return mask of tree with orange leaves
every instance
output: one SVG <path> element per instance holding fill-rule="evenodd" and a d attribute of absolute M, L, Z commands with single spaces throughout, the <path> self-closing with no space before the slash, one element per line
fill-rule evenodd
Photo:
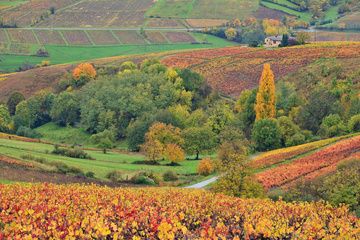
<path fill-rule="evenodd" d="M 273 73 L 270 69 L 270 65 L 268 64 L 264 64 L 264 68 L 260 81 L 259 91 L 257 94 L 257 101 L 254 106 L 256 114 L 256 118 L 255 120 L 274 117 L 276 112 L 276 97 L 275 92 L 274 77 Z"/>
<path fill-rule="evenodd" d="M 84 82 L 84 83 L 94 79 L 97 74 L 92 64 L 87 63 L 85 64 L 79 64 L 77 68 L 74 71 L 73 76 L 77 83 L 78 82 Z"/>

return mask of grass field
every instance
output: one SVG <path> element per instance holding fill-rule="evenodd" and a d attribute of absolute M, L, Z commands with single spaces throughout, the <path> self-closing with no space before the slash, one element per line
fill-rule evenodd
<path fill-rule="evenodd" d="M 48 162 L 60 161 L 70 166 L 77 167 L 81 169 L 85 172 L 91 171 L 95 173 L 95 177 L 102 179 L 105 179 L 105 175 L 112 170 L 116 169 L 131 177 L 136 171 L 143 170 L 155 171 L 160 173 L 170 169 L 179 174 L 198 173 L 195 171 L 200 161 L 187 161 L 181 162 L 181 166 L 172 167 L 168 166 L 153 166 L 132 164 L 133 161 L 145 160 L 145 156 L 134 154 L 124 154 L 112 152 L 108 152 L 107 154 L 103 154 L 102 151 L 84 151 L 97 160 L 79 159 L 55 155 L 45 152 L 46 150 L 50 152 L 53 150 L 54 146 L 38 143 L 23 142 L 5 139 L 0 139 L 0 152 L 4 155 L 20 159 L 22 155 L 30 154 L 35 157 L 44 157 Z M 166 162 L 159 162 L 163 164 Z"/>
<path fill-rule="evenodd" d="M 194 1 L 186 1 L 188 2 L 182 1 L 175 1 L 171 2 L 163 0 L 159 0 L 157 4 L 151 9 L 147 12 L 147 16 L 159 17 L 170 18 L 168 17 L 175 18 L 187 18 L 190 10 L 192 9 L 192 6 Z"/>
<path fill-rule="evenodd" d="M 98 46 L 76 46 L 46 45 L 45 47 L 51 57 L 50 59 L 28 56 L 0 55 L 1 62 L 0 63 L 0 68 L 5 72 L 12 72 L 20 67 L 24 62 L 28 62 L 34 65 L 41 63 L 42 60 L 46 60 L 50 61 L 52 65 L 56 64 L 69 63 L 100 58 L 146 53 L 185 49 L 210 48 L 215 48 L 235 45 L 236 43 L 212 36 L 208 36 L 206 40 L 212 44 L 198 44 L 182 43 L 174 44 L 148 45 L 120 45 Z M 204 35 L 198 34 L 195 36 L 201 37 Z"/>

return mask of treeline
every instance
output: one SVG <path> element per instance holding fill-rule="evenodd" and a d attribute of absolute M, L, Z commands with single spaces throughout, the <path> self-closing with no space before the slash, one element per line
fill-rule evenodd
<path fill-rule="evenodd" d="M 188 69 L 171 69 L 163 65 L 156 59 L 148 59 L 137 65 L 127 61 L 118 68 L 95 68 L 91 64 L 81 65 L 72 73 L 60 81 L 57 94 L 54 90 L 42 90 L 26 100 L 21 92 L 13 92 L 6 103 L 0 104 L 0 131 L 14 133 L 24 136 L 40 138 L 33 129 L 46 123 L 52 121 L 61 126 L 71 126 L 79 123 L 87 131 L 93 134 L 91 141 L 104 150 L 113 148 L 115 141 L 122 139 L 127 139 L 129 151 L 139 151 L 143 145 L 143 152 L 147 148 L 146 144 L 150 144 L 151 150 L 157 149 L 162 152 L 157 157 L 164 157 L 164 150 L 180 153 L 178 146 L 187 154 L 199 154 L 215 150 L 221 145 L 236 141 L 247 148 L 247 153 L 297 145 L 321 139 L 360 131 L 360 100 L 353 81 L 355 75 L 344 77 L 340 67 L 325 68 L 321 71 L 323 75 L 335 74 L 333 82 L 328 86 L 319 83 L 308 99 L 298 94 L 292 84 L 279 82 L 275 91 L 274 111 L 270 118 L 256 120 L 256 105 L 259 101 L 259 88 L 244 91 L 235 102 L 231 99 L 225 99 L 210 88 L 203 76 Z M 169 133 L 178 131 L 177 140 L 163 140 L 175 135 Z M 161 133 L 152 138 L 150 128 Z M 173 144 L 170 149 L 167 144 Z M 165 138 L 158 139 L 159 135 Z"/>

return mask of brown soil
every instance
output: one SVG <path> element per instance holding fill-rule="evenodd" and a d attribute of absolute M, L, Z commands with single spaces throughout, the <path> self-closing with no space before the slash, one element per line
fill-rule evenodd
<path fill-rule="evenodd" d="M 43 183 L 48 182 L 46 183 L 61 184 L 71 184 L 76 183 L 83 184 L 81 183 L 90 184 L 96 184 L 101 186 L 116 187 L 143 187 L 143 185 L 139 185 L 124 183 L 116 183 L 108 181 L 87 178 L 79 176 L 70 175 L 57 173 L 45 172 L 38 171 L 18 168 L 14 168 L 6 166 L 0 166 L 0 179 L 5 179 L 10 181 L 19 182 L 26 182 Z"/>

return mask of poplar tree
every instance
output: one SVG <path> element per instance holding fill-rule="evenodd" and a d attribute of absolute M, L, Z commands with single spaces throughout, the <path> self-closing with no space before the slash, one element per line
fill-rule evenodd
<path fill-rule="evenodd" d="M 256 102 L 254 107 L 256 114 L 256 120 L 267 118 L 271 118 L 275 116 L 276 110 L 276 97 L 275 92 L 274 77 L 273 73 L 270 69 L 270 65 L 268 64 L 264 64 L 264 68 L 260 81 L 259 91 L 257 94 Z"/>

